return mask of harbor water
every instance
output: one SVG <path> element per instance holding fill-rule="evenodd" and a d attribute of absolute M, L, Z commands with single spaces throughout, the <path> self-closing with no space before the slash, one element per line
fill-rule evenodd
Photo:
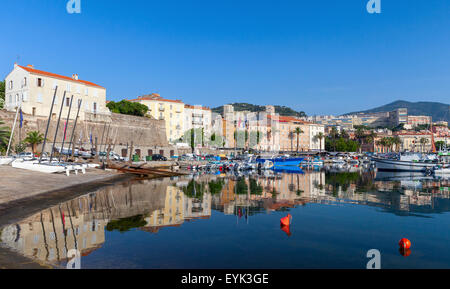
<path fill-rule="evenodd" d="M 365 268 L 368 261 L 367 253 L 371 248 L 381 251 L 381 268 L 450 268 L 450 254 L 448 247 L 450 240 L 450 180 L 416 173 L 384 173 L 358 168 L 327 167 L 329 168 L 288 171 L 267 171 L 239 174 L 203 174 L 153 180 L 134 180 L 104 187 L 96 191 L 48 208 L 1 229 L 2 245 L 37 261 L 50 263 L 64 268 L 68 261 L 68 252 L 73 248 L 81 253 L 80 268 L 264 268 Z M 407 256 L 399 251 L 398 242 L 402 237 L 412 241 L 411 253 Z M 289 214 L 293 217 L 290 227 L 280 227 L 280 219 Z"/>

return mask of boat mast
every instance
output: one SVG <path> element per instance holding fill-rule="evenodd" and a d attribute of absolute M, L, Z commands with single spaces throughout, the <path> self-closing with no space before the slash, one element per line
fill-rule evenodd
<path fill-rule="evenodd" d="M 6 155 L 7 156 L 9 155 L 9 151 L 10 151 L 11 144 L 13 137 L 16 124 L 19 111 L 21 109 L 23 94 L 23 83 L 22 86 L 22 96 L 21 94 L 20 99 L 19 106 L 17 108 L 14 121 L 12 130 L 8 144 Z"/>

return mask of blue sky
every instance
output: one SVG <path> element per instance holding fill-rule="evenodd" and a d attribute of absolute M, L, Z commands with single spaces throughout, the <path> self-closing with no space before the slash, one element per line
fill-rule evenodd
<path fill-rule="evenodd" d="M 286 105 L 310 114 L 338 114 L 375 107 L 396 100 L 450 102 L 450 0 L 381 0 L 382 14 L 367 14 L 366 9 L 367 0 L 171 0 L 156 1 L 81 0 L 82 14 L 66 13 L 66 0 L 2 0 L 2 15 L 0 23 L 3 28 L 0 46 L 0 77 L 5 78 L 20 55 L 20 65 L 33 64 L 36 68 L 66 75 L 77 73 L 81 79 L 92 81 L 106 87 L 108 100 L 118 100 L 156 92 L 167 98 L 180 99 L 189 104 L 202 104 L 212 107 L 231 102 Z"/>

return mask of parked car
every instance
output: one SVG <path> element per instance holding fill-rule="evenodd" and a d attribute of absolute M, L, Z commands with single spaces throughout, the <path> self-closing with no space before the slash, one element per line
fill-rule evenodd
<path fill-rule="evenodd" d="M 167 158 L 159 154 L 156 154 L 152 155 L 152 161 L 167 161 Z"/>

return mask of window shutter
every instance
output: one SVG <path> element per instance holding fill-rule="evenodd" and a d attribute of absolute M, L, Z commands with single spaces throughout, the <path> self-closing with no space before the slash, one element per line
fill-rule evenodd
<path fill-rule="evenodd" d="M 41 81 L 42 87 L 44 87 L 44 81 L 43 77 Z"/>

